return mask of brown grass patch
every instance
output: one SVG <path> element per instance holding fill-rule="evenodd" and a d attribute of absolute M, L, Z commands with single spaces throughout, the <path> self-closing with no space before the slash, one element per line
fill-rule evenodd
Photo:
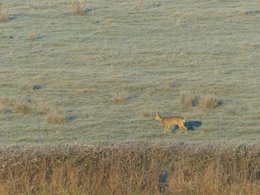
<path fill-rule="evenodd" d="M 210 95 L 196 96 L 192 96 L 189 94 L 181 94 L 180 97 L 180 103 L 183 109 L 184 108 L 189 108 L 195 106 L 199 106 L 199 108 L 203 110 L 210 109 L 214 109 L 219 106 L 222 105 L 222 100 L 218 99 L 216 96 Z"/>
<path fill-rule="evenodd" d="M 18 113 L 24 113 L 24 114 L 28 113 L 32 110 L 31 107 L 31 106 L 27 99 L 23 98 L 19 98 L 15 100 L 14 105 L 15 111 Z"/>
<path fill-rule="evenodd" d="M 40 8 L 36 5 L 32 3 L 34 2 L 31 2 L 28 4 L 29 10 L 34 11 Z"/>
<path fill-rule="evenodd" d="M 136 0 L 134 3 L 133 10 L 136 11 L 140 11 L 141 10 L 143 6 L 143 2 L 140 0 Z"/>
<path fill-rule="evenodd" d="M 193 99 L 191 95 L 187 94 L 181 94 L 180 97 L 180 102 L 182 107 L 184 108 L 188 108 L 194 106 L 193 101 Z"/>
<path fill-rule="evenodd" d="M 8 15 L 7 17 L 8 13 L 7 15 L 7 9 L 3 6 L 1 6 L 0 11 L 0 22 L 6 22 L 8 19 Z"/>
<path fill-rule="evenodd" d="M 39 146 L 30 147 L 26 146 L 17 146 L 0 149 L 0 161 L 1 165 L 0 170 L 0 190 L 1 194 L 65 194 L 156 194 L 160 195 L 163 190 L 165 194 L 192 194 L 196 195 L 203 194 L 244 194 L 257 195 L 259 191 L 260 173 L 259 145 L 248 145 L 240 144 L 236 145 L 226 144 L 221 145 L 172 143 L 130 142 L 126 143 L 124 142 L 119 144 L 93 145 Z M 166 172 L 166 177 L 162 177 L 162 172 Z"/>
<path fill-rule="evenodd" d="M 47 112 L 46 119 L 47 123 L 54 124 L 62 124 L 66 122 L 65 116 L 64 115 L 59 113 L 55 111 L 53 111 L 48 113 Z"/>
<path fill-rule="evenodd" d="M 105 23 L 109 25 L 113 23 L 113 17 L 111 16 L 106 16 L 105 19 Z"/>
<path fill-rule="evenodd" d="M 74 2 L 70 2 L 70 5 L 73 10 L 73 12 L 77 15 L 82 16 L 86 15 L 86 9 L 87 3 L 84 1 L 72 1 Z"/>
<path fill-rule="evenodd" d="M 201 97 L 200 98 L 199 102 L 199 106 L 202 110 L 209 109 L 214 109 L 223 103 L 222 102 L 222 101 L 218 99 L 217 98 L 217 97 L 210 95 L 205 95 Z"/>
<path fill-rule="evenodd" d="M 40 35 L 38 33 L 34 32 L 30 32 L 28 35 L 28 40 L 32 41 L 36 40 L 40 38 Z"/>
<path fill-rule="evenodd" d="M 33 100 L 27 97 L 16 97 L 18 98 L 5 96 L 0 96 L 0 112 L 3 111 L 7 111 L 6 114 L 7 113 L 11 113 L 9 112 L 6 110 L 13 110 L 13 112 L 26 114 L 29 113 L 41 114 L 45 114 L 51 110 L 51 107 L 47 102 L 40 99 L 33 99 Z"/>
<path fill-rule="evenodd" d="M 0 22 L 5 22 L 7 20 L 6 16 L 0 13 Z"/>
<path fill-rule="evenodd" d="M 121 94 L 116 94 L 118 95 L 114 95 L 112 99 L 112 102 L 115 104 L 124 104 L 128 102 L 129 101 L 129 97 L 125 95 Z"/>
<path fill-rule="evenodd" d="M 3 112 L 5 107 L 3 106 L 5 105 L 0 104 L 0 113 Z"/>
<path fill-rule="evenodd" d="M 142 111 L 141 114 L 141 116 L 146 118 L 151 116 L 151 113 L 147 111 Z"/>
<path fill-rule="evenodd" d="M 16 98 L 12 98 L 7 96 L 0 96 L 0 111 L 2 112 L 9 113 L 13 111 L 17 113 L 21 113 L 25 114 L 31 111 L 32 110 L 30 102 L 29 103 L 28 99 L 20 97 Z"/>
<path fill-rule="evenodd" d="M 11 99 L 7 96 L 0 96 L 0 105 L 4 107 L 5 106 L 9 104 L 10 100 Z"/>
<path fill-rule="evenodd" d="M 46 101 L 39 99 L 33 99 L 22 97 L 15 98 L 13 97 L 4 96 L 0 96 L 0 113 L 20 113 L 25 114 L 32 113 L 38 115 L 45 115 L 47 123 L 54 124 L 61 124 L 66 122 L 66 118 L 65 118 L 64 114 L 60 114 L 59 112 L 53 111 L 53 107 L 46 102 Z"/>
<path fill-rule="evenodd" d="M 93 93 L 97 91 L 97 89 L 95 88 L 83 88 L 81 89 L 77 89 L 76 92 L 78 94 L 84 94 Z"/>
<path fill-rule="evenodd" d="M 155 87 L 157 88 L 153 88 L 151 91 L 150 88 L 148 92 L 149 94 L 160 93 L 168 93 L 173 91 L 171 87 Z"/>

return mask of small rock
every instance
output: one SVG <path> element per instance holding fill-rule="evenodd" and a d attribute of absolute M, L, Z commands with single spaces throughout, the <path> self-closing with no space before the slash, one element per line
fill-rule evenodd
<path fill-rule="evenodd" d="M 70 122 L 75 120 L 76 118 L 76 116 L 74 115 L 68 115 L 70 116 L 66 116 L 65 119 L 67 122 Z"/>
<path fill-rule="evenodd" d="M 43 85 L 39 84 L 34 84 L 32 87 L 33 90 L 38 90 L 43 88 Z"/>

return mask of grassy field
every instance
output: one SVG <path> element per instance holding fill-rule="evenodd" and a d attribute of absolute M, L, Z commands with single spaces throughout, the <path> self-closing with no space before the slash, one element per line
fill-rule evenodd
<path fill-rule="evenodd" d="M 93 194 L 193 194 L 205 194 L 254 195 L 259 194 L 260 168 L 260 90 L 259 86 L 260 80 L 260 1 L 189 0 L 185 1 L 157 0 L 110 1 L 104 0 L 72 1 L 28 0 L 2 0 L 0 4 L 0 173 L 0 194 L 62 194 L 66 195 Z M 172 133 L 164 134 L 162 125 L 153 119 L 156 112 L 160 112 L 162 116 L 180 115 L 186 118 L 186 125 L 189 130 L 187 134 L 180 134 L 178 129 L 174 128 Z M 166 174 L 166 182 L 162 174 L 164 170 Z"/>
<path fill-rule="evenodd" d="M 74 143 L 143 140 L 167 140 L 201 142 L 236 142 L 259 143 L 260 99 L 260 70 L 259 66 L 260 56 L 260 1 L 161 1 L 157 0 L 113 1 L 98 0 L 78 1 L 21 1 L 1 1 L 0 8 L 0 144 L 49 143 Z M 162 116 L 181 115 L 185 117 L 190 130 L 188 134 L 170 133 L 164 136 L 162 124 L 152 120 L 156 112 L 161 112 Z"/>

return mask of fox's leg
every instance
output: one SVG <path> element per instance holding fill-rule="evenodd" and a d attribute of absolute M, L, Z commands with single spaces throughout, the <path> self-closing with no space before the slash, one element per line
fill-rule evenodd
<path fill-rule="evenodd" d="M 166 124 L 164 131 L 164 133 L 170 132 L 169 126 L 167 125 Z"/>
<path fill-rule="evenodd" d="M 182 129 L 183 134 L 184 133 L 187 133 L 188 131 L 188 129 L 184 126 L 186 125 L 182 124 L 178 126 Z"/>
<path fill-rule="evenodd" d="M 167 126 L 165 126 L 164 131 L 164 135 L 167 131 Z"/>
<path fill-rule="evenodd" d="M 170 127 L 172 127 L 168 125 L 167 128 L 168 132 L 172 132 L 171 131 Z"/>

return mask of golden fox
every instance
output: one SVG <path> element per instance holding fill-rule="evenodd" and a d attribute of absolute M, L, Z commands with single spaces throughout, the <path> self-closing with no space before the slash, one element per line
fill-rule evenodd
<path fill-rule="evenodd" d="M 154 120 L 158 120 L 159 121 L 163 124 L 165 129 L 164 132 L 165 134 L 168 130 L 168 132 L 171 132 L 171 129 L 170 128 L 174 125 L 178 125 L 179 127 L 182 131 L 182 132 L 186 132 L 187 134 L 188 129 L 186 128 L 184 122 L 185 124 L 185 121 L 183 117 L 179 116 L 163 117 L 161 117 L 159 113 L 156 113 Z"/>

